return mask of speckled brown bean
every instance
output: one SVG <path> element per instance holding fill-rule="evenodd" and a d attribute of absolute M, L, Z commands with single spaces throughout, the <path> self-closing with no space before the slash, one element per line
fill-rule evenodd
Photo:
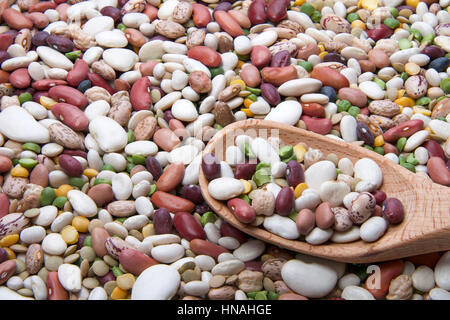
<path fill-rule="evenodd" d="M 31 172 L 30 177 L 30 183 L 33 184 L 39 185 L 45 188 L 46 187 L 48 186 L 48 182 L 49 182 L 48 178 L 48 174 L 49 172 L 46 166 L 42 164 L 37 164 L 33 169 Z"/>
<path fill-rule="evenodd" d="M 92 246 L 95 252 L 98 257 L 102 257 L 106 255 L 107 251 L 105 245 L 106 240 L 110 237 L 109 233 L 103 228 L 97 227 L 91 231 L 92 241 Z"/>
<path fill-rule="evenodd" d="M 11 276 L 13 276 L 16 270 L 16 261 L 14 260 L 8 260 L 1 263 L 0 264 L 0 285 L 4 284 Z"/>
<path fill-rule="evenodd" d="M 316 219 L 314 213 L 309 209 L 305 208 L 300 211 L 297 216 L 296 221 L 296 225 L 298 230 L 300 234 L 305 236 L 309 234 L 313 229 L 315 226 L 315 221 Z"/>
<path fill-rule="evenodd" d="M 112 187 L 108 184 L 103 184 L 103 183 L 94 186 L 90 188 L 87 194 L 96 203 L 98 207 L 102 207 L 107 204 L 114 200 L 114 194 L 112 190 Z"/>

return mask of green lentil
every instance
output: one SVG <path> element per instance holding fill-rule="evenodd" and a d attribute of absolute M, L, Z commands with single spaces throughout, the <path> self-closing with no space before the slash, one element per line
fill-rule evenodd
<path fill-rule="evenodd" d="M 415 171 L 416 173 L 415 166 L 410 163 L 406 162 L 404 163 L 403 163 L 400 165 L 411 171 L 415 173 Z"/>
<path fill-rule="evenodd" d="M 262 169 L 256 171 L 253 177 L 253 180 L 257 185 L 259 187 L 271 181 L 271 176 L 270 169 L 266 168 L 262 168 Z"/>
<path fill-rule="evenodd" d="M 69 180 L 69 185 L 76 187 L 80 189 L 82 189 L 82 188 L 86 182 L 86 181 L 81 178 L 77 177 L 70 177 Z"/>
<path fill-rule="evenodd" d="M 446 78 L 442 80 L 440 84 L 440 88 L 447 94 L 449 94 L 450 92 L 450 78 Z"/>
<path fill-rule="evenodd" d="M 249 204 L 250 206 L 251 204 L 251 200 L 248 196 L 248 195 L 245 194 L 241 194 L 238 198 L 242 199 L 243 200 Z"/>
<path fill-rule="evenodd" d="M 407 141 L 407 138 L 403 137 L 397 140 L 396 146 L 399 152 L 402 152 Z"/>
<path fill-rule="evenodd" d="M 201 223 L 203 227 L 208 223 L 213 223 L 217 220 L 217 216 L 211 211 L 207 211 L 209 212 L 205 212 L 201 217 Z"/>
<path fill-rule="evenodd" d="M 126 32 L 124 31 L 128 28 L 127 27 L 125 24 L 121 23 L 117 25 L 117 29 L 121 30 L 122 32 Z"/>
<path fill-rule="evenodd" d="M 402 72 L 400 76 L 403 81 L 406 81 L 409 77 L 409 76 L 406 72 Z"/>
<path fill-rule="evenodd" d="M 416 105 L 424 106 L 428 105 L 431 101 L 431 99 L 427 97 L 422 97 L 417 100 L 416 101 Z"/>
<path fill-rule="evenodd" d="M 402 50 L 407 49 L 408 49 L 412 47 L 412 44 L 408 39 L 404 38 L 403 38 L 398 41 L 399 48 Z"/>
<path fill-rule="evenodd" d="M 363 147 L 369 150 L 374 151 L 373 147 L 372 147 L 368 145 L 364 145 Z"/>
<path fill-rule="evenodd" d="M 295 222 L 296 222 L 297 216 L 298 216 L 298 212 L 295 211 L 291 212 L 288 216 L 289 218 Z"/>
<path fill-rule="evenodd" d="M 256 158 L 256 156 L 251 149 L 249 144 L 248 143 L 244 143 L 242 146 L 243 151 L 245 155 L 246 156 L 250 158 Z"/>
<path fill-rule="evenodd" d="M 271 164 L 263 162 L 259 162 L 261 163 L 258 163 L 255 169 L 257 171 L 263 168 L 271 168 Z"/>
<path fill-rule="evenodd" d="M 258 96 L 261 95 L 261 89 L 257 88 L 254 88 L 246 86 L 246 89 L 244 90 L 249 91 L 253 94 Z"/>
<path fill-rule="evenodd" d="M 135 140 L 134 132 L 132 130 L 128 130 L 127 135 L 128 143 L 134 142 Z"/>
<path fill-rule="evenodd" d="M 280 295 L 275 292 L 271 291 L 269 291 L 268 294 L 268 299 L 271 300 L 278 300 L 279 296 Z"/>
<path fill-rule="evenodd" d="M 149 197 L 152 196 L 155 191 L 156 193 L 157 186 L 156 188 L 156 184 L 153 184 L 150 186 L 150 190 L 148 194 Z"/>
<path fill-rule="evenodd" d="M 315 23 L 319 23 L 321 21 L 322 15 L 320 11 L 316 10 L 311 16 L 311 20 Z"/>
<path fill-rule="evenodd" d="M 283 162 L 287 163 L 292 160 L 297 160 L 296 156 L 297 155 L 293 154 L 291 156 L 285 159 L 282 159 Z"/>
<path fill-rule="evenodd" d="M 115 171 L 114 167 L 110 164 L 106 164 L 102 167 L 101 171 L 107 170 L 115 172 Z"/>
<path fill-rule="evenodd" d="M 394 7 L 391 7 L 390 10 L 391 13 L 394 18 L 396 18 L 399 14 L 398 9 Z"/>
<path fill-rule="evenodd" d="M 224 72 L 223 68 L 221 67 L 217 67 L 215 68 L 210 68 L 211 75 L 211 79 L 220 74 L 223 74 Z"/>
<path fill-rule="evenodd" d="M 103 184 L 107 184 L 112 185 L 111 181 L 107 179 L 103 178 L 96 178 L 94 182 L 94 185 Z"/>
<path fill-rule="evenodd" d="M 255 299 L 256 300 L 267 300 L 267 293 L 265 292 L 258 292 L 257 294 L 256 292 Z"/>
<path fill-rule="evenodd" d="M 63 209 L 64 206 L 67 201 L 67 198 L 63 196 L 59 196 L 61 197 L 58 197 L 54 200 L 52 204 L 60 209 Z"/>
<path fill-rule="evenodd" d="M 423 40 L 422 39 L 422 36 L 421 32 L 417 29 L 414 28 L 409 30 L 410 32 L 410 34 L 412 34 L 414 38 L 415 39 L 419 41 Z"/>
<path fill-rule="evenodd" d="M 424 42 L 428 42 L 429 45 L 432 45 L 434 41 L 434 36 L 433 34 L 429 34 L 424 37 L 423 38 L 421 44 L 426 43 Z"/>
<path fill-rule="evenodd" d="M 119 276 L 124 274 L 120 269 L 118 266 L 113 266 L 112 269 L 112 271 L 114 275 L 116 278 L 119 277 Z"/>
<path fill-rule="evenodd" d="M 413 165 L 414 165 L 414 166 L 419 164 L 419 161 L 415 158 L 413 153 L 412 153 L 407 157 L 406 162 Z"/>
<path fill-rule="evenodd" d="M 234 51 L 234 52 L 240 61 L 248 61 L 250 59 L 250 55 L 248 54 L 242 55 L 244 54 L 238 54 L 238 53 Z"/>
<path fill-rule="evenodd" d="M 126 166 L 126 170 L 129 174 L 130 173 L 132 169 L 136 166 L 134 163 L 127 163 Z"/>
<path fill-rule="evenodd" d="M 338 112 L 346 111 L 351 107 L 351 103 L 347 100 L 340 100 L 337 102 Z"/>
<path fill-rule="evenodd" d="M 77 60 L 81 55 L 81 51 L 79 50 L 75 51 L 73 51 L 71 52 L 65 53 L 65 56 L 69 59 L 73 61 Z"/>
<path fill-rule="evenodd" d="M 252 94 L 249 95 L 245 98 L 247 98 L 255 102 L 257 101 L 257 96 L 256 95 L 252 93 Z"/>
<path fill-rule="evenodd" d="M 224 128 L 219 124 L 216 124 L 215 127 L 215 129 L 219 131 L 220 130 Z"/>
<path fill-rule="evenodd" d="M 315 12 L 315 8 L 310 4 L 309 3 L 305 3 L 301 6 L 300 11 L 300 12 L 304 13 L 311 17 L 311 15 Z"/>
<path fill-rule="evenodd" d="M 386 85 L 384 81 L 378 78 L 374 78 L 373 81 L 374 82 L 378 84 L 382 90 L 385 90 L 386 89 Z"/>
<path fill-rule="evenodd" d="M 50 187 L 45 187 L 41 192 L 39 200 L 40 205 L 43 206 L 51 205 L 56 198 L 56 194 L 54 189 Z"/>
<path fill-rule="evenodd" d="M 384 147 L 379 146 L 377 147 L 375 147 L 374 150 L 375 152 L 381 155 L 384 155 L 385 153 L 384 149 L 382 148 Z"/>
<path fill-rule="evenodd" d="M 18 161 L 21 166 L 29 170 L 33 168 L 33 167 L 37 165 L 37 160 L 29 158 L 23 158 Z"/>
<path fill-rule="evenodd" d="M 395 29 L 399 27 L 400 26 L 400 22 L 397 19 L 393 18 L 386 18 L 383 22 L 385 25 L 391 29 Z"/>
<path fill-rule="evenodd" d="M 280 148 L 278 153 L 281 159 L 285 159 L 292 156 L 293 154 L 293 147 L 291 145 L 287 145 Z"/>
<path fill-rule="evenodd" d="M 139 154 L 134 154 L 132 157 L 133 163 L 137 165 L 138 164 L 145 165 L 146 158 L 143 156 Z"/>
<path fill-rule="evenodd" d="M 298 64 L 302 67 L 308 72 L 311 72 L 313 68 L 313 66 L 311 62 L 305 61 L 300 61 Z"/>
<path fill-rule="evenodd" d="M 349 13 L 346 18 L 349 23 L 351 23 L 356 20 L 359 20 L 360 19 L 359 15 L 355 12 L 351 13 Z"/>
<path fill-rule="evenodd" d="M 41 151 L 41 149 L 39 145 L 35 143 L 29 142 L 22 144 L 22 150 L 32 151 L 33 152 L 37 154 L 39 154 Z"/>
<path fill-rule="evenodd" d="M 359 113 L 360 115 L 360 108 L 355 106 L 353 106 L 349 108 L 347 112 L 354 117 L 356 117 Z"/>
<path fill-rule="evenodd" d="M 21 105 L 25 102 L 30 101 L 34 100 L 33 99 L 32 95 L 28 92 L 27 92 L 20 94 L 18 98 Z"/>

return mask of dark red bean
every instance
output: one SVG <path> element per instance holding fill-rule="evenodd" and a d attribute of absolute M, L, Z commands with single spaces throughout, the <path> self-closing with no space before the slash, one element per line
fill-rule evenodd
<path fill-rule="evenodd" d="M 375 190 L 372 194 L 375 198 L 377 204 L 381 204 L 386 198 L 386 193 L 383 191 L 379 190 Z"/>
<path fill-rule="evenodd" d="M 181 193 L 182 197 L 191 201 L 195 203 L 196 204 L 201 204 L 205 201 L 201 193 L 201 188 L 197 185 L 184 185 L 182 188 Z"/>
<path fill-rule="evenodd" d="M 233 198 L 235 199 L 228 200 L 227 205 L 229 209 L 236 217 L 240 222 L 245 223 L 250 223 L 254 221 L 256 217 L 256 214 L 254 210 L 247 202 L 243 200 L 238 198 Z"/>
<path fill-rule="evenodd" d="M 228 11 L 232 9 L 232 4 L 228 2 L 221 2 L 215 9 L 214 7 L 213 13 L 217 11 Z"/>
<path fill-rule="evenodd" d="M 427 140 L 422 146 L 427 149 L 429 156 L 429 158 L 434 157 L 439 157 L 443 159 L 445 159 L 444 151 L 443 150 L 439 143 L 438 143 L 434 140 Z"/>
<path fill-rule="evenodd" d="M 14 42 L 14 38 L 12 35 L 3 33 L 1 34 L 0 35 L 0 51 L 6 51 L 10 45 Z"/>
<path fill-rule="evenodd" d="M 245 264 L 245 268 L 246 270 L 262 272 L 262 263 L 261 261 L 251 260 L 253 261 L 248 261 L 243 264 Z"/>
<path fill-rule="evenodd" d="M 50 35 L 46 40 L 47 44 L 52 48 L 62 53 L 65 53 L 73 51 L 74 47 L 74 43 L 69 39 L 62 36 L 54 35 Z"/>
<path fill-rule="evenodd" d="M 382 23 L 380 24 L 379 24 L 375 27 L 373 29 L 369 30 L 366 31 L 369 37 L 375 41 L 382 39 L 388 38 L 395 32 L 384 24 Z"/>
<path fill-rule="evenodd" d="M 32 85 L 33 88 L 40 91 L 48 90 L 53 87 L 58 86 L 67 85 L 67 82 L 63 80 L 41 79 L 43 80 L 41 80 L 35 81 Z"/>
<path fill-rule="evenodd" d="M 270 0 L 270 1 L 267 7 L 267 14 L 270 20 L 274 22 L 279 22 L 287 17 L 287 7 L 289 3 L 288 1 L 284 0 Z"/>
<path fill-rule="evenodd" d="M 169 123 L 171 121 L 169 120 L 175 119 L 171 111 L 172 110 L 166 110 L 164 113 L 164 120 Z"/>
<path fill-rule="evenodd" d="M 5 61 L 10 58 L 9 54 L 5 51 L 0 51 L 0 64 L 1 64 Z"/>
<path fill-rule="evenodd" d="M 84 246 L 84 242 L 86 238 L 89 235 L 86 233 L 79 233 L 79 235 L 77 243 L 77 249 L 79 250 Z"/>
<path fill-rule="evenodd" d="M 286 178 L 289 185 L 290 186 L 295 187 L 299 184 L 304 182 L 305 181 L 304 170 L 301 164 L 299 163 L 295 160 L 290 160 L 287 165 L 286 174 Z"/>
<path fill-rule="evenodd" d="M 146 169 L 152 174 L 153 178 L 155 181 L 159 179 L 159 178 L 162 174 L 162 170 L 161 166 L 159 162 L 156 158 L 149 156 L 146 159 Z"/>
<path fill-rule="evenodd" d="M 72 177 L 76 177 L 80 176 L 83 172 L 83 168 L 80 162 L 70 155 L 65 154 L 61 154 L 63 155 L 58 156 L 58 163 L 61 168 L 67 175 Z"/>
<path fill-rule="evenodd" d="M 387 198 L 383 205 L 382 212 L 383 215 L 389 223 L 393 224 L 397 224 L 403 221 L 404 217 L 404 209 L 402 204 L 401 201 L 396 198 Z"/>
<path fill-rule="evenodd" d="M 247 241 L 247 235 L 227 222 L 223 220 L 220 227 L 220 231 L 221 235 L 225 237 L 225 236 L 232 237 L 236 239 L 241 243 L 243 243 Z"/>
<path fill-rule="evenodd" d="M 435 45 L 431 45 L 433 46 L 428 46 L 424 48 L 421 52 L 421 53 L 426 55 L 431 59 L 429 60 L 433 60 L 437 58 L 445 56 L 446 52 L 441 48 Z"/>
<path fill-rule="evenodd" d="M 412 135 L 422 129 L 424 124 L 422 120 L 418 119 L 414 119 L 416 120 L 409 120 L 402 123 L 394 127 L 387 130 L 383 135 L 384 140 L 388 142 L 396 142 L 399 138 L 404 137 L 408 137 Z"/>
<path fill-rule="evenodd" d="M 174 215 L 173 224 L 176 229 L 182 237 L 190 241 L 194 239 L 206 239 L 206 234 L 202 226 L 190 213 L 184 212 L 179 212 Z"/>
<path fill-rule="evenodd" d="M 239 179 L 250 180 L 255 172 L 257 164 L 255 163 L 251 163 L 247 162 L 245 163 L 240 163 L 236 165 L 234 175 L 236 179 Z"/>
<path fill-rule="evenodd" d="M 291 56 L 288 50 L 283 50 L 276 53 L 276 54 L 272 56 L 271 63 L 271 67 L 282 67 L 289 66 L 291 61 L 290 62 Z"/>
<path fill-rule="evenodd" d="M 291 212 L 294 207 L 295 198 L 293 190 L 289 187 L 283 187 L 278 194 L 276 199 L 275 206 L 276 210 L 280 215 L 284 216 L 288 216 Z"/>
<path fill-rule="evenodd" d="M 117 91 L 111 87 L 108 82 L 107 82 L 99 75 L 95 73 L 89 72 L 87 76 L 90 82 L 91 80 L 92 86 L 98 86 L 103 88 L 109 92 L 112 95 Z"/>
<path fill-rule="evenodd" d="M 0 247 L 0 263 L 4 262 L 4 261 L 8 260 L 8 254 L 4 248 Z"/>
<path fill-rule="evenodd" d="M 277 89 L 273 84 L 269 83 L 262 83 L 260 86 L 262 96 L 270 105 L 274 106 L 280 103 L 281 99 L 280 94 L 279 94 Z"/>
<path fill-rule="evenodd" d="M 347 59 L 341 55 L 337 53 L 333 52 L 331 52 L 327 54 L 323 57 L 323 62 L 338 62 L 346 65 L 347 63 Z"/>
<path fill-rule="evenodd" d="M 248 17 L 253 25 L 265 23 L 267 19 L 266 8 L 267 4 L 266 4 L 265 0 L 254 0 L 250 5 L 248 9 Z"/>
<path fill-rule="evenodd" d="M 203 214 L 209 211 L 212 211 L 208 204 L 207 203 L 203 203 L 201 204 L 195 205 L 195 209 L 194 212 L 196 212 L 200 214 Z"/>
<path fill-rule="evenodd" d="M 111 17 L 114 21 L 116 23 L 120 20 L 121 16 L 120 11 L 121 10 L 117 8 L 112 6 L 104 6 L 100 11 L 100 12 L 103 16 L 107 16 Z"/>
<path fill-rule="evenodd" d="M 173 224 L 173 221 L 171 216 L 168 210 L 164 208 L 160 208 L 154 211 L 153 221 L 154 229 L 156 234 L 166 234 L 171 233 Z"/>
<path fill-rule="evenodd" d="M 218 160 L 216 156 L 212 153 L 208 153 L 203 156 L 201 166 L 203 172 L 205 176 L 208 180 L 212 180 L 220 177 L 221 174 L 219 161 Z"/>
<path fill-rule="evenodd" d="M 367 125 L 366 124 L 362 122 L 358 122 L 357 124 L 357 128 L 356 128 L 358 140 L 361 140 L 365 142 L 365 144 L 370 145 L 368 146 L 373 146 L 375 137 L 374 136 L 374 135 Z"/>
<path fill-rule="evenodd" d="M 36 46 L 46 46 L 47 44 L 47 39 L 50 35 L 48 32 L 44 31 L 38 31 L 32 38 L 32 44 Z"/>
<path fill-rule="evenodd" d="M 102 286 L 108 282 L 111 281 L 115 281 L 116 279 L 116 278 L 112 272 L 113 271 L 109 271 L 106 275 L 101 277 L 97 277 L 97 279 L 100 283 Z"/>

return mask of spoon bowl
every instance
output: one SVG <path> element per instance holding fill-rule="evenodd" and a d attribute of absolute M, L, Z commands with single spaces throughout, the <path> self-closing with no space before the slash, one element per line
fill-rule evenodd
<path fill-rule="evenodd" d="M 339 158 L 348 157 L 353 163 L 362 158 L 370 158 L 378 164 L 383 173 L 383 184 L 380 189 L 385 192 L 387 196 L 397 198 L 402 202 L 405 212 L 405 219 L 399 225 L 390 225 L 384 235 L 377 242 L 369 243 L 361 240 L 349 243 L 329 243 L 318 245 L 311 245 L 306 242 L 295 240 L 289 240 L 269 232 L 261 227 L 256 227 L 241 223 L 228 208 L 225 202 L 214 199 L 208 192 L 208 181 L 200 168 L 199 181 L 203 196 L 211 208 L 223 219 L 240 230 L 256 238 L 275 245 L 298 252 L 329 259 L 350 263 L 365 263 L 383 261 L 450 249 L 450 188 L 434 183 L 429 179 L 414 173 L 386 158 L 374 152 L 355 145 L 298 128 L 273 121 L 251 119 L 233 123 L 220 130 L 209 142 L 203 152 L 208 153 L 215 153 L 220 161 L 224 160 L 226 147 L 234 144 L 235 137 L 244 134 L 253 138 L 262 137 L 266 139 L 270 137 L 278 137 L 281 144 L 294 145 L 303 142 L 315 149 L 320 149 L 326 157 L 330 153 L 336 154 Z"/>

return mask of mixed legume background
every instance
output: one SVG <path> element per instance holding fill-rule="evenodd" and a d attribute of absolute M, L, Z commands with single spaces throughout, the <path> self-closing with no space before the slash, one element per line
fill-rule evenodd
<path fill-rule="evenodd" d="M 448 74 L 450 43 L 449 1 L 385 0 L 262 0 L 244 1 L 114 0 L 70 1 L 2 0 L 0 4 L 0 100 L 0 299 L 237 299 L 273 300 L 280 299 L 450 299 L 450 252 L 438 252 L 378 264 L 379 285 L 371 273 L 373 266 L 334 262 L 288 251 L 251 238 L 220 219 L 203 200 L 198 183 L 198 171 L 202 162 L 202 151 L 215 132 L 233 122 L 250 118 L 269 119 L 347 141 L 377 152 L 404 167 L 439 184 L 450 186 L 450 125 L 450 81 Z M 310 165 L 325 160 L 314 147 L 298 143 L 284 160 Z M 289 181 L 282 176 L 266 181 L 284 188 Z M 248 192 L 262 176 L 241 181 Z M 305 185 L 292 187 L 296 199 L 309 187 Z M 381 211 L 385 204 L 380 193 L 373 192 Z M 219 168 L 230 175 L 231 166 L 222 161 Z M 339 180 L 354 190 L 358 181 Z M 339 167 L 339 159 L 328 155 L 326 159 Z"/>

